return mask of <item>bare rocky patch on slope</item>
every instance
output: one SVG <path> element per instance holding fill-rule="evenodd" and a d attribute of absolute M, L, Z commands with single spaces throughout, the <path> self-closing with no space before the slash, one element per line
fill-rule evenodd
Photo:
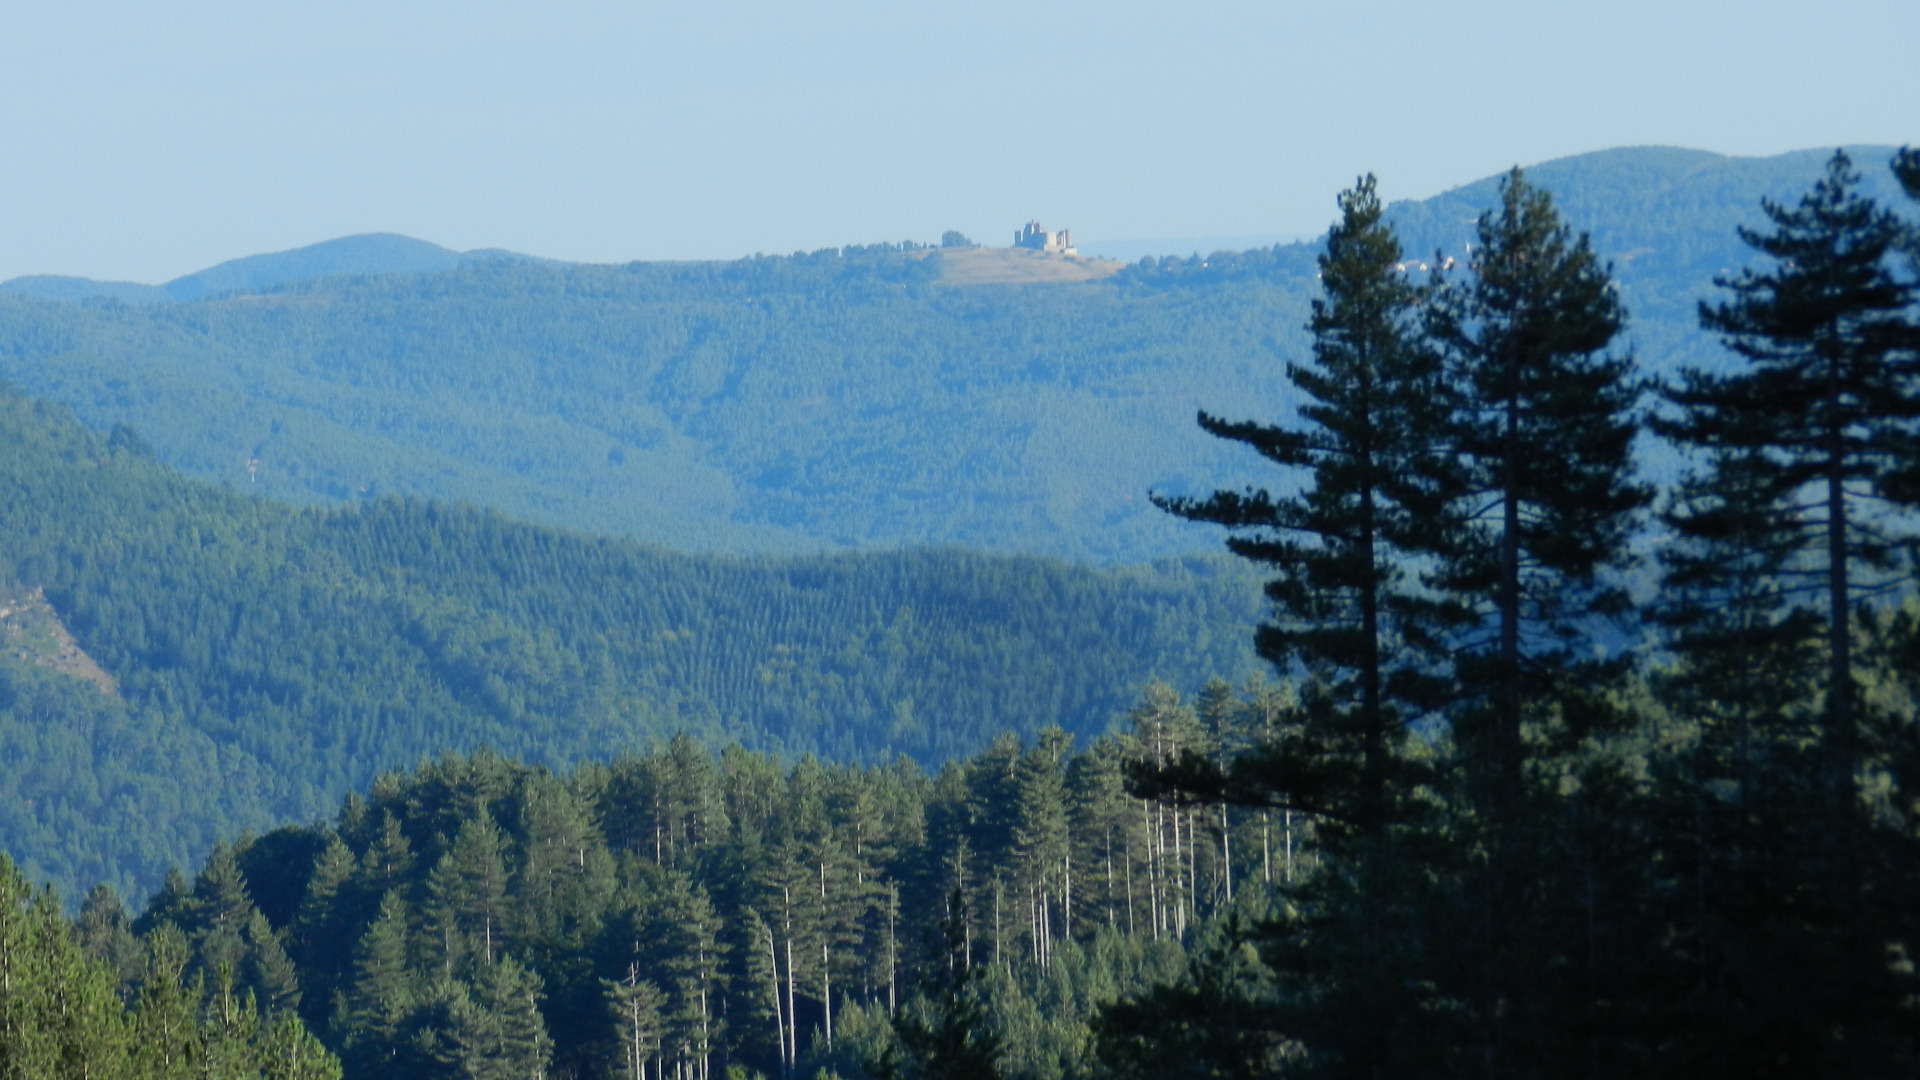
<path fill-rule="evenodd" d="M 0 653 L 96 685 L 103 693 L 118 696 L 118 681 L 82 649 L 51 606 L 40 588 L 28 589 L 17 587 L 0 588 Z"/>

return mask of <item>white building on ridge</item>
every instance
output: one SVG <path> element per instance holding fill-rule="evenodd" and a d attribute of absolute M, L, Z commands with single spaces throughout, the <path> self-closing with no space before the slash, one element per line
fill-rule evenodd
<path fill-rule="evenodd" d="M 1015 233 L 1014 247 L 1040 251 L 1049 254 L 1073 255 L 1078 254 L 1072 245 L 1070 230 L 1048 231 L 1035 219 Z"/>

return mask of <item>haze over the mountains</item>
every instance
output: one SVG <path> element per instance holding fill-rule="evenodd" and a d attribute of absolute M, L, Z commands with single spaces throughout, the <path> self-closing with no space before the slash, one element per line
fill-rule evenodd
<path fill-rule="evenodd" d="M 467 501 L 533 520 L 700 550 L 789 552 L 934 544 L 1122 563 L 1216 548 L 1218 536 L 1153 510 L 1146 495 L 1269 480 L 1256 464 L 1197 430 L 1194 412 L 1272 418 L 1292 400 L 1284 364 L 1303 355 L 1307 305 L 1314 295 L 1314 243 L 1124 265 L 1029 258 L 996 277 L 994 260 L 1026 254 L 871 246 L 731 262 L 574 265 L 491 251 L 461 253 L 403 237 L 371 234 L 227 262 L 156 288 L 30 278 L 0 285 L 0 376 L 102 428 L 126 421 L 187 474 L 302 503 L 411 493 Z M 1614 265 L 1630 314 L 1629 339 L 1653 374 L 1720 351 L 1695 325 L 1694 302 L 1712 291 L 1712 278 L 1751 261 L 1735 229 L 1760 220 L 1759 201 L 1804 190 L 1830 150 L 1748 159 L 1672 148 L 1633 148 L 1545 162 L 1529 171 Z M 1465 252 L 1474 217 L 1494 201 L 1495 176 L 1393 209 L 1411 265 Z M 1886 192 L 1888 146 L 1852 150 L 1872 190 Z M 961 283 L 1039 280 L 1026 271 L 1051 265 L 1071 274 L 1032 286 Z"/>

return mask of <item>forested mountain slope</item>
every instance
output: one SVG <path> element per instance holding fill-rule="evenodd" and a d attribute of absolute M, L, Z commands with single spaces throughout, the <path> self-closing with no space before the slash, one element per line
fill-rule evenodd
<path fill-rule="evenodd" d="M 0 656 L 0 842 L 30 873 L 73 886 L 105 880 L 139 896 L 167 863 L 195 859 L 214 836 L 323 812 L 380 769 L 479 744 L 552 764 L 608 755 L 680 732 L 784 754 L 819 753 L 847 763 L 908 753 L 930 763 L 973 750 L 1002 730 L 1103 731 L 1148 678 L 1236 677 L 1251 668 L 1245 639 L 1259 596 L 1247 573 L 1217 558 L 1097 572 L 1042 559 L 932 550 L 776 559 L 686 555 L 516 523 L 490 512 L 392 497 L 349 509 L 299 509 L 180 478 L 145 457 L 144 439 L 123 427 L 105 437 L 85 430 L 63 410 L 5 392 L 0 408 L 0 605 L 6 646 Z"/>
<path fill-rule="evenodd" d="M 990 982 L 988 1015 L 1007 1076 L 1051 1080 L 1086 1074 L 1090 1024 L 1098 1008 L 1178 975 L 1205 919 L 1260 911 L 1275 887 L 1305 874 L 1304 823 L 1282 813 L 1224 815 L 1216 808 L 1155 807 L 1147 815 L 1123 785 L 1125 755 L 1156 738 L 1211 740 L 1252 719 L 1261 702 L 1216 687 L 1212 727 L 1161 690 L 1151 693 L 1128 733 L 1078 746 L 1056 731 L 1025 745 L 1009 736 L 931 776 L 901 762 L 858 768 L 808 761 L 786 764 L 733 748 L 717 756 L 689 740 L 556 774 L 488 754 L 443 756 L 351 796 L 335 818 L 216 847 L 195 879 L 173 878 L 131 928 L 113 900 L 95 893 L 82 919 L 133 953 L 129 930 L 174 925 L 193 946 L 192 971 L 230 963 L 240 985 L 279 1009 L 293 1008 L 342 1058 L 353 1080 L 434 1080 L 470 1076 L 459 1060 L 481 1030 L 520 1031 L 492 1043 L 497 1067 L 519 1075 L 631 1077 L 635 1044 L 651 1075 L 722 1076 L 741 1066 L 759 1075 L 866 1077 L 888 1041 L 887 1020 L 941 966 L 939 924 L 951 898 L 961 897 L 973 959 Z M 484 1003 L 478 1013 L 446 1007 L 450 999 Z"/>
<path fill-rule="evenodd" d="M 399 493 L 467 500 L 526 518 L 688 547 L 748 552 L 945 543 L 1118 563 L 1212 547 L 1214 537 L 1161 515 L 1145 501 L 1148 489 L 1178 493 L 1261 474 L 1193 426 L 1194 411 L 1273 418 L 1292 406 L 1283 362 L 1301 357 L 1317 245 L 1305 244 L 1197 259 L 1147 261 L 1100 281 L 1022 286 L 942 284 L 941 254 L 882 245 L 732 262 L 593 266 L 468 259 L 441 271 L 297 280 L 304 271 L 281 265 L 279 286 L 145 306 L 0 296 L 0 376 L 70 407 L 95 428 L 128 420 L 152 440 L 160 459 L 194 475 L 303 502 L 339 502 Z M 1671 148 L 1613 150 L 1539 165 L 1530 174 L 1615 265 L 1643 364 L 1656 373 L 1719 351 L 1694 325 L 1693 303 L 1718 271 L 1745 263 L 1734 225 L 1759 221 L 1759 198 L 1797 192 L 1817 173 L 1824 150 L 1749 160 Z M 1410 252 L 1463 254 L 1473 218 L 1494 202 L 1492 178 L 1425 201 L 1392 207 Z M 1854 151 L 1871 187 L 1885 188 L 1886 147 Z M 253 288 L 230 273 L 223 288 Z"/>

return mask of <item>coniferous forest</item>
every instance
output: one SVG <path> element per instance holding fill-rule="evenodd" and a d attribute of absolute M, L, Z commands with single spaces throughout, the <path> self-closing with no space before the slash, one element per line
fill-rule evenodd
<path fill-rule="evenodd" d="M 975 750 L 1004 730 L 1029 735 L 1050 724 L 1089 737 L 1124 715 L 1142 685 L 1157 676 L 1192 690 L 1214 672 L 1239 680 L 1254 669 L 1243 628 L 1258 612 L 1255 580 L 1221 556 L 1094 570 L 1042 559 L 932 549 L 780 558 L 695 556 L 520 524 L 481 510 L 393 498 L 341 509 L 296 509 L 177 477 L 144 457 L 141 436 L 123 427 L 101 438 L 53 408 L 0 392 L 0 432 L 12 454 L 0 481 L 0 753 L 21 766 L 0 771 L 0 834 L 23 868 L 75 897 L 102 880 L 131 896 L 151 893 L 169 865 L 198 860 L 215 839 L 332 812 L 343 792 L 439 752 L 484 747 L 557 766 L 689 732 L 709 742 L 857 764 L 907 753 L 930 765 Z"/>
<path fill-rule="evenodd" d="M 1794 199 L 1766 202 L 1741 237 L 1751 256 L 1697 312 L 1727 355 L 1656 381 L 1641 372 L 1623 337 L 1632 316 L 1588 236 L 1518 169 L 1502 180 L 1460 265 L 1413 270 L 1368 176 L 1341 196 L 1292 382 L 1297 414 L 1253 419 L 1202 412 L 1202 429 L 1269 462 L 1271 485 L 1153 497 L 1171 515 L 1219 526 L 1256 579 L 1203 563 L 1088 580 L 1063 567 L 939 553 L 897 563 L 734 563 L 662 572 L 674 558 L 423 502 L 297 512 L 178 481 L 144 462 L 137 432 L 92 437 L 46 407 L 10 399 L 12 422 L 44 449 L 9 504 L 14 606 L 43 620 L 52 660 L 9 667 L 10 772 L 30 772 L 83 713 L 99 738 L 163 741 L 192 719 L 208 760 L 246 748 L 252 784 L 271 790 L 310 756 L 314 791 L 357 783 L 326 817 L 251 831 L 232 791 L 196 791 L 189 811 L 219 825 L 197 873 L 171 872 L 136 910 L 107 885 L 65 902 L 0 862 L 0 1073 L 10 1076 L 894 1078 L 1911 1076 L 1920 1071 L 1920 605 L 1920 234 L 1912 203 L 1872 198 L 1842 152 Z M 952 587 L 962 637 L 1009 631 L 939 687 L 974 686 L 968 727 L 919 732 L 920 698 L 876 726 L 848 719 L 865 651 L 835 669 L 746 629 L 804 606 L 736 603 L 768 575 L 801 592 L 855 571 L 879 575 L 910 619 L 925 608 L 923 573 Z M 654 684 L 591 671 L 638 654 L 578 644 L 665 633 L 608 584 L 637 578 L 707 604 L 688 662 L 740 679 L 720 640 L 736 628 L 762 652 L 753 679 L 806 694 L 724 698 L 713 722 L 591 727 Z M 397 761 L 354 749 L 369 715 L 400 731 L 439 694 L 459 705 L 413 739 L 484 724 L 487 747 Z M 1031 674 L 994 683 L 979 673 L 1105 637 L 1134 640 L 1047 696 Z M 87 491 L 146 523 L 81 543 Z M 729 729 L 741 702 L 817 708 L 783 728 Z M 1657 443 L 1682 464 L 1676 483 L 1653 485 L 1635 459 Z M 1231 619 L 1228 592 L 1263 580 L 1267 614 Z M 938 635 L 896 643 L 908 666 L 954 656 Z M 1920 203 L 1920 152 L 1891 160 L 1896 186 Z M 1267 662 L 1258 674 L 1193 629 L 1203 624 Z M 354 606 L 397 633 L 333 630 Z M 103 807 L 140 797 L 138 779 L 96 795 Z M 828 604 L 808 640 L 845 634 Z M 298 645 L 248 653 L 277 632 Z"/>

